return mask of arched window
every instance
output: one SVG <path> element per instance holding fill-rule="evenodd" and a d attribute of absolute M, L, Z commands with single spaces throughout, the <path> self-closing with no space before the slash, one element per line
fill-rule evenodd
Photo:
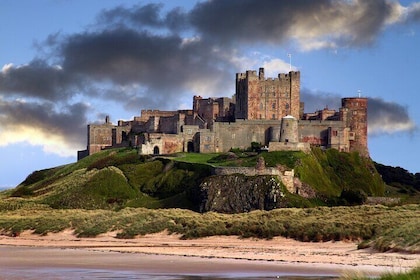
<path fill-rule="evenodd" d="M 157 155 L 161 152 L 159 152 L 159 147 L 157 146 L 155 146 L 153 150 L 153 154 L 156 155 Z"/>

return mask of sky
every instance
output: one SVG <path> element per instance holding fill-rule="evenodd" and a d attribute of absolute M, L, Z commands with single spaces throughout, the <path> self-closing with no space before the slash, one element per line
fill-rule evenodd
<path fill-rule="evenodd" d="M 231 97 L 235 91 L 235 74 L 264 67 L 267 77 L 276 77 L 278 73 L 287 73 L 290 69 L 301 72 L 301 98 L 305 103 L 305 113 L 325 108 L 339 109 L 342 97 L 368 97 L 368 143 L 371 159 L 380 163 L 404 168 L 413 173 L 420 172 L 419 124 L 420 120 L 420 1 L 363 0 L 296 0 L 292 1 L 260 0 L 230 0 L 196 1 L 190 0 L 152 1 L 117 0 L 0 0 L 0 188 L 15 187 L 33 171 L 75 162 L 78 150 L 86 149 L 88 123 L 102 123 L 108 114 L 112 123 L 139 116 L 142 109 L 174 110 L 192 108 L 192 97 L 197 94 L 203 97 Z"/>

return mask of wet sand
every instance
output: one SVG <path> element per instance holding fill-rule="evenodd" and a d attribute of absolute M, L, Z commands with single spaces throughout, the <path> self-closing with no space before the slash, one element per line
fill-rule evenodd
<path fill-rule="evenodd" d="M 357 250 L 356 242 L 323 242 L 317 243 L 299 242 L 294 240 L 278 237 L 271 240 L 251 239 L 242 239 L 232 236 L 220 236 L 189 240 L 181 240 L 179 235 L 169 235 L 165 232 L 138 237 L 134 239 L 116 239 L 113 232 L 101 235 L 94 238 L 77 238 L 70 229 L 62 232 L 41 236 L 25 232 L 17 237 L 11 237 L 0 234 L 0 267 L 27 269 L 38 267 L 105 269 L 137 271 L 148 273 L 161 273 L 186 275 L 237 273 L 273 275 L 332 275 L 359 274 L 367 276 L 376 276 L 388 272 L 398 272 L 407 270 L 420 264 L 420 254 L 386 253 L 379 253 L 369 249 Z"/>

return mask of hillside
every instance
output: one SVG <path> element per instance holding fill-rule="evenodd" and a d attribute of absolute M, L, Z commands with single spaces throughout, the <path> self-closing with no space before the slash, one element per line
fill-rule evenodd
<path fill-rule="evenodd" d="M 375 167 L 381 175 L 383 180 L 386 184 L 385 195 L 390 196 L 398 197 L 405 203 L 420 203 L 420 173 L 413 174 L 405 169 L 400 167 L 396 167 L 388 166 L 375 162 Z"/>
<path fill-rule="evenodd" d="M 218 211 L 205 206 L 209 193 L 203 186 L 212 181 L 214 185 L 219 185 L 223 182 L 227 182 L 230 190 L 245 186 L 251 194 L 241 200 L 250 205 L 240 209 L 236 208 L 221 212 L 240 212 L 258 209 L 267 210 L 280 207 L 306 207 L 322 205 L 350 205 L 363 203 L 367 196 L 384 196 L 385 185 L 372 162 L 356 153 L 341 153 L 335 150 L 325 150 L 315 149 L 309 154 L 298 152 L 266 152 L 260 153 L 239 151 L 222 154 L 176 154 L 163 157 L 139 156 L 135 149 L 113 149 L 98 153 L 72 164 L 33 172 L 16 188 L 2 195 L 10 198 L 25 198 L 25 201 L 47 205 L 53 208 L 67 209 L 71 208 L 94 209 L 118 209 L 126 207 L 165 208 L 182 208 L 197 211 Z M 305 197 L 289 192 L 282 183 L 272 176 L 244 176 L 240 174 L 225 176 L 214 176 L 214 168 L 222 166 L 231 167 L 254 167 L 260 157 L 264 157 L 265 167 L 279 167 L 284 170 L 293 169 L 301 187 L 309 191 L 313 195 Z M 273 192 L 275 187 L 281 198 L 268 198 L 268 191 Z M 275 180 L 276 184 L 270 185 L 269 180 Z M 260 189 L 263 184 L 271 188 Z M 260 198 L 253 195 L 260 191 Z M 244 192 L 236 192 L 239 197 Z M 236 186 L 234 182 L 240 179 Z"/>
<path fill-rule="evenodd" d="M 132 238 L 139 235 L 164 231 L 182 234 L 183 238 L 196 238 L 215 235 L 235 235 L 243 237 L 271 238 L 275 236 L 283 236 L 303 241 L 359 240 L 359 248 L 372 247 L 381 251 L 391 250 L 412 253 L 419 253 L 419 204 L 398 206 L 365 205 L 352 207 L 336 206 L 362 204 L 367 196 L 381 196 L 391 188 L 398 190 L 396 186 L 385 185 L 371 161 L 356 154 L 340 153 L 334 150 L 323 151 L 315 148 L 310 155 L 299 152 L 247 153 L 239 151 L 222 154 L 178 154 L 165 157 L 139 156 L 136 150 L 127 149 L 105 150 L 73 164 L 33 172 L 17 188 L 0 193 L 0 233 L 15 236 L 26 230 L 42 235 L 70 228 L 79 237 L 93 237 L 109 231 L 119 231 L 117 238 Z M 297 183 L 313 196 L 309 198 L 289 192 L 283 184 L 271 176 L 246 176 L 242 174 L 222 175 L 213 175 L 215 167 L 254 167 L 263 157 L 266 168 L 273 166 L 286 170 L 294 169 Z M 214 213 L 219 212 L 249 212 L 233 214 Z M 146 208 L 174 208 L 156 210 Z"/>

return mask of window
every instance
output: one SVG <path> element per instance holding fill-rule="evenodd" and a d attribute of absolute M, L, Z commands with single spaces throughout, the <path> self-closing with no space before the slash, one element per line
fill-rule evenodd
<path fill-rule="evenodd" d="M 276 109 L 276 103 L 272 103 L 272 109 Z"/>

